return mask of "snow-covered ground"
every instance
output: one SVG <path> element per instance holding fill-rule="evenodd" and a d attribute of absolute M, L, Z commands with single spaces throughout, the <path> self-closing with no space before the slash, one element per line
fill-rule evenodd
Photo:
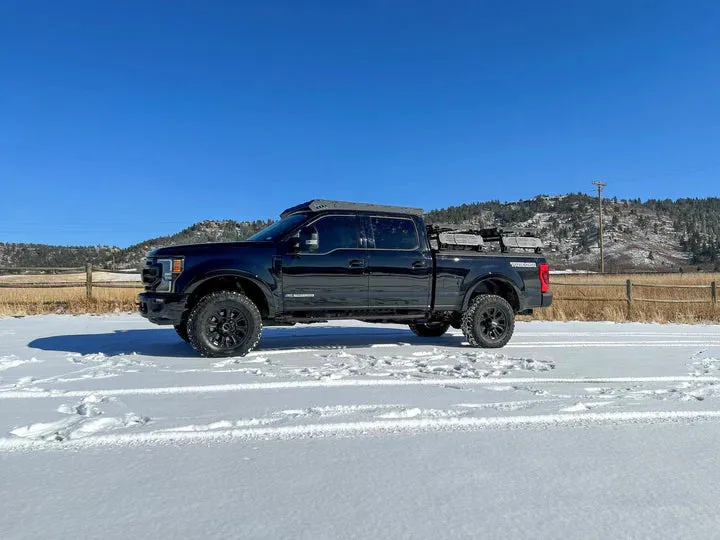
<path fill-rule="evenodd" d="M 0 275 L 0 282 L 15 283 L 46 282 L 61 282 L 76 283 L 86 282 L 88 276 L 84 273 L 37 274 L 24 273 L 20 274 Z M 93 276 L 93 282 L 124 282 L 141 283 L 141 274 L 134 272 L 116 272 L 94 271 Z"/>
<path fill-rule="evenodd" d="M 439 339 L 418 339 L 404 326 L 377 326 L 353 322 L 266 329 L 258 349 L 244 359 L 212 360 L 200 358 L 168 328 L 154 327 L 137 316 L 51 316 L 0 319 L 0 538 L 305 538 L 314 540 L 336 538 L 712 538 L 720 528 L 720 457 L 720 328 L 708 326 L 590 323 L 520 323 L 511 344 L 500 352 L 469 348 L 457 330 Z"/>

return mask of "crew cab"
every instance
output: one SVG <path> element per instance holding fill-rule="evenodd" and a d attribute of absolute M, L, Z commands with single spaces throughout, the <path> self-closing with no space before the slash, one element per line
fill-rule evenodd
<path fill-rule="evenodd" d="M 407 324 L 414 334 L 427 338 L 442 336 L 450 326 L 461 330 L 472 347 L 502 348 L 513 335 L 515 315 L 551 305 L 548 265 L 541 254 L 541 240 L 523 231 L 435 225 L 426 225 L 422 209 L 322 200 L 313 200 L 285 210 L 278 221 L 244 241 L 182 245 L 161 248 L 149 253 L 141 275 L 146 289 L 139 296 L 139 312 L 153 323 L 174 326 L 179 336 L 190 343 L 203 357 L 244 356 L 260 341 L 263 326 L 286 325 L 341 319 Z"/>

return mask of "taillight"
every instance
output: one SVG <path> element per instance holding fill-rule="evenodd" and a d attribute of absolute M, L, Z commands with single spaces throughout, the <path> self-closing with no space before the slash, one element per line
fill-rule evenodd
<path fill-rule="evenodd" d="M 541 293 L 547 293 L 549 290 L 550 281 L 549 270 L 549 265 L 546 263 L 541 263 L 538 268 L 539 268 L 539 274 Z"/>

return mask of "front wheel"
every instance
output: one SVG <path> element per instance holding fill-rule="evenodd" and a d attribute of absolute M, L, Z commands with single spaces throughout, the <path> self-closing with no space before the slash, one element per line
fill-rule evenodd
<path fill-rule="evenodd" d="M 190 343 L 204 357 L 223 357 L 244 356 L 256 346 L 260 339 L 262 331 L 262 317 L 257 307 L 248 297 L 241 293 L 233 291 L 220 291 L 209 294 L 201 299 L 191 312 L 187 324 Z"/>
<path fill-rule="evenodd" d="M 410 323 L 409 326 L 413 333 L 420 337 L 439 337 L 445 334 L 449 327 L 449 323 L 439 322 L 431 322 L 427 323 Z"/>
<path fill-rule="evenodd" d="M 500 348 L 506 345 L 512 336 L 514 330 L 515 318 L 513 309 L 505 299 L 496 295 L 480 295 L 474 299 L 462 318 L 462 332 L 470 344 L 475 347 L 492 348 Z"/>

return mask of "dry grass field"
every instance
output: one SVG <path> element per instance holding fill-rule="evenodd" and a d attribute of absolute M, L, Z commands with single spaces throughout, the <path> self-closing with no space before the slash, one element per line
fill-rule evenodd
<path fill-rule="evenodd" d="M 713 305 L 710 286 L 713 281 L 720 283 L 720 274 L 702 273 L 686 273 L 682 274 L 576 275 L 552 275 L 551 280 L 551 290 L 554 296 L 554 302 L 552 308 L 537 310 L 532 318 L 538 320 L 562 320 L 670 322 L 685 323 L 720 321 L 720 306 Z M 632 281 L 632 307 L 628 309 L 626 283 L 628 279 Z M 652 287 L 647 285 L 663 285 L 671 288 Z M 573 298 L 578 300 L 563 300 L 563 298 Z M 655 300 L 660 302 L 649 302 L 643 300 Z M 594 286 L 583 286 L 589 282 Z M 680 303 L 675 301 L 687 301 L 690 303 Z"/>
<path fill-rule="evenodd" d="M 104 289 L 94 288 L 92 300 L 87 299 L 85 288 L 39 289 L 8 289 L 0 288 L 0 316 L 6 315 L 15 316 L 60 313 L 78 314 L 87 313 L 96 314 L 118 312 L 131 312 L 135 310 L 137 295 L 142 289 Z"/>
<path fill-rule="evenodd" d="M 552 308 L 536 310 L 535 315 L 523 319 L 548 320 L 631 321 L 693 323 L 698 322 L 720 322 L 720 307 L 711 303 L 711 281 L 720 282 L 720 274 L 698 273 L 679 274 L 629 275 L 552 275 L 551 288 L 555 298 Z M 45 288 L 39 289 L 17 288 L 0 288 L 0 315 L 18 316 L 48 313 L 94 313 L 131 312 L 135 310 L 136 296 L 142 288 L 94 288 L 92 300 L 87 299 L 85 287 L 74 288 Z M 84 283 L 85 274 L 35 276 L 0 276 L 0 284 L 12 282 Z M 94 282 L 126 281 L 136 278 L 95 273 Z M 633 303 L 629 311 L 626 294 L 626 279 L 633 282 Z M 692 303 L 671 303 L 645 302 L 644 300 L 686 300 Z M 672 288 L 643 287 L 643 285 L 666 285 Z M 585 286 L 584 283 L 592 283 L 596 286 Z M 697 288 L 679 288 L 691 285 Z M 580 300 L 564 300 L 564 298 L 574 298 Z"/>
<path fill-rule="evenodd" d="M 50 275 L 0 275 L 0 316 L 15 316 L 57 313 L 68 313 L 72 314 L 91 313 L 96 314 L 118 312 L 130 312 L 135 310 L 136 295 L 143 289 L 140 285 L 133 288 L 109 288 L 93 287 L 93 299 L 86 298 L 85 273 L 63 273 Z M 139 275 L 101 272 L 93 272 L 93 283 L 113 283 L 139 281 Z M 6 284 L 29 284 L 27 283 L 66 284 L 77 284 L 77 287 L 54 288 L 2 288 Z"/>

